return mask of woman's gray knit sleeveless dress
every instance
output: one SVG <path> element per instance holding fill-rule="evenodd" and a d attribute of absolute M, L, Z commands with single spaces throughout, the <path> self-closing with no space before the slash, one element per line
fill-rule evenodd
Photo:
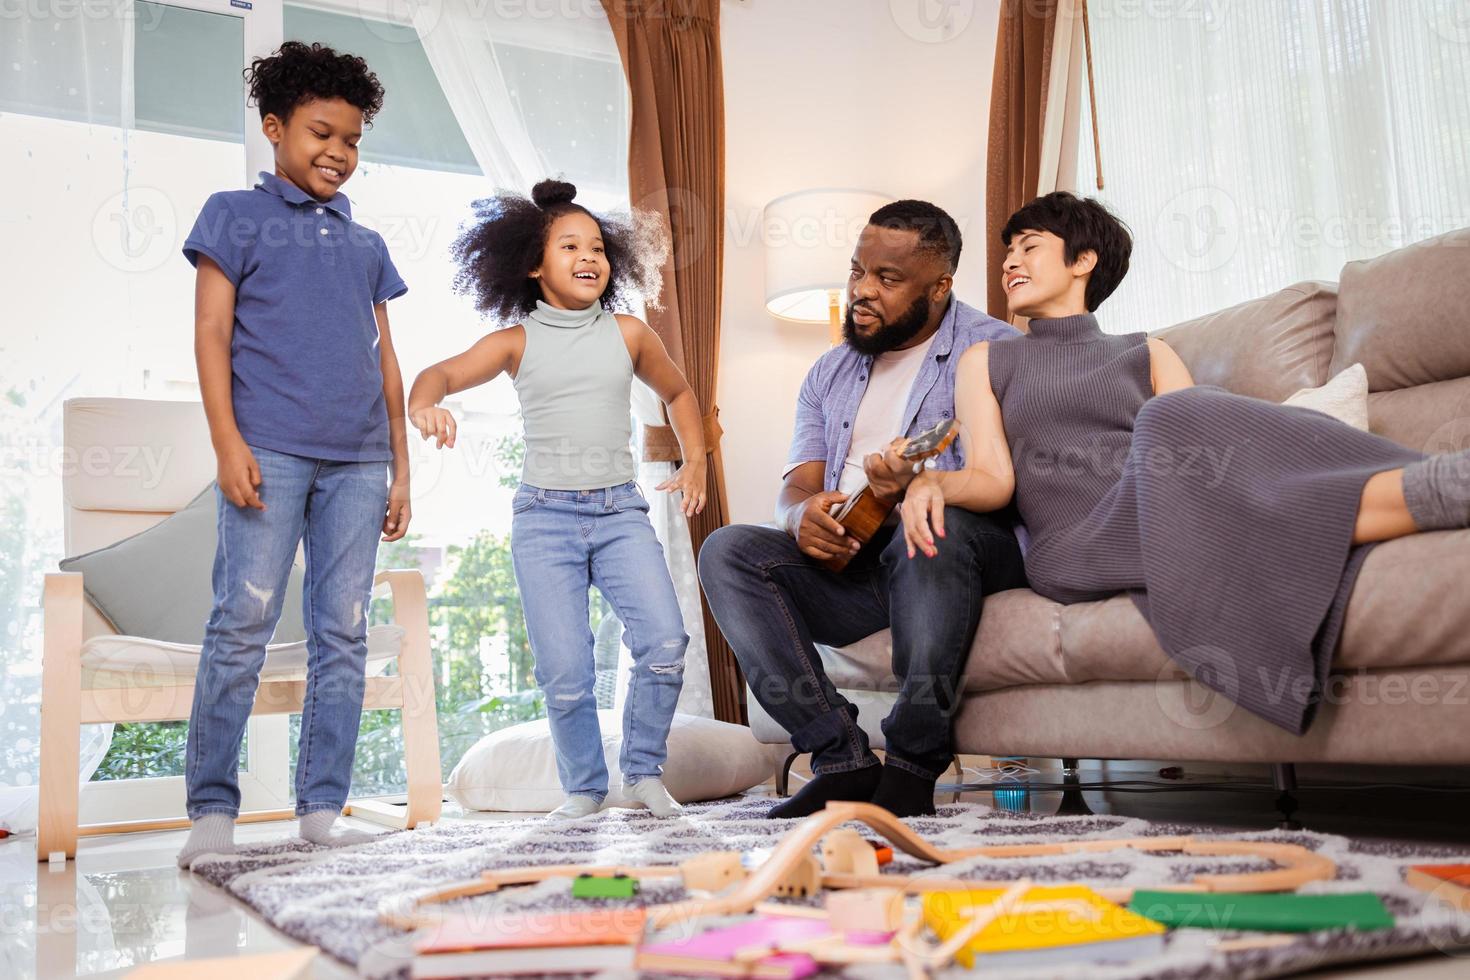
<path fill-rule="evenodd" d="M 1201 386 L 1153 398 L 1147 334 L 1104 335 L 1091 313 L 1063 318 L 1032 320 L 1026 336 L 989 344 L 989 379 L 1001 409 L 1016 474 L 1016 502 L 1031 539 L 1025 566 L 1032 589 L 1058 602 L 1074 604 L 1128 591 L 1169 656 L 1204 684 L 1281 728 L 1300 734 L 1310 725 L 1336 645 L 1355 578 L 1370 547 L 1351 545 L 1362 488 L 1371 475 L 1425 458 L 1386 439 L 1356 430 L 1325 415 Z"/>

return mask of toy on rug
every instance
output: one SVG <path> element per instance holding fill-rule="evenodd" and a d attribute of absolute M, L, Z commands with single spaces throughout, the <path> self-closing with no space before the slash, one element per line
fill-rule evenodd
<path fill-rule="evenodd" d="M 892 888 L 906 893 L 1006 888 L 1012 883 L 879 874 L 852 844 L 856 833 L 837 830 L 842 824 L 861 821 L 908 855 L 938 866 L 978 856 L 1001 858 L 1101 852 L 1125 848 L 1154 852 L 1173 851 L 1202 856 L 1260 857 L 1279 866 L 1266 871 L 1196 876 L 1191 882 L 1174 887 L 1179 891 L 1234 892 L 1290 891 L 1312 880 L 1329 880 L 1336 875 L 1336 863 L 1299 845 L 1262 841 L 1202 840 L 1187 836 L 1074 841 L 1061 843 L 993 845 L 956 849 L 935 848 L 883 808 L 864 803 L 835 802 L 797 824 L 753 871 L 747 872 L 734 852 L 710 852 L 676 866 L 614 867 L 566 865 L 486 871 L 477 879 L 455 883 L 420 895 L 394 896 L 379 906 L 380 921 L 409 931 L 436 919 L 424 906 L 560 877 L 627 875 L 632 878 L 680 878 L 688 890 L 715 893 L 647 909 L 649 924 L 658 929 L 703 916 L 746 914 L 771 896 L 812 895 L 827 889 Z M 1098 894 L 1115 902 L 1127 902 L 1133 889 L 1101 889 Z M 823 847 L 823 856 L 838 867 L 819 868 L 812 850 L 831 834 L 834 839 Z"/>
<path fill-rule="evenodd" d="M 572 897 L 581 899 L 604 898 L 626 899 L 637 895 L 640 889 L 638 880 L 625 874 L 602 875 L 582 874 L 573 879 Z"/>
<path fill-rule="evenodd" d="M 647 908 L 649 924 L 657 929 L 708 915 L 743 915 L 773 896 L 810 896 L 828 889 L 896 889 L 904 893 L 1004 889 L 1011 883 L 875 873 L 871 853 L 862 858 L 853 839 L 874 850 L 855 833 L 838 829 L 844 823 L 863 823 L 912 857 L 938 865 L 975 857 L 1022 858 L 1135 849 L 1139 851 L 1175 851 L 1203 857 L 1264 858 L 1278 867 L 1238 874 L 1204 874 L 1174 888 L 1183 892 L 1284 892 L 1315 880 L 1330 880 L 1336 873 L 1336 864 L 1302 846 L 1265 840 L 1203 840 L 1187 836 L 992 845 L 955 849 L 936 848 L 883 808 L 855 802 L 836 802 L 797 824 L 753 871 L 746 871 L 735 852 L 711 852 L 678 865 L 596 867 L 570 864 L 488 871 L 476 879 L 453 883 L 422 895 L 394 896 L 378 908 L 379 920 L 407 931 L 438 920 L 426 907 L 519 884 L 530 884 L 560 877 L 624 875 L 636 879 L 679 877 L 687 889 L 711 894 Z M 1099 893 L 1111 901 L 1128 902 L 1133 889 L 1102 889 Z M 820 868 L 812 851 L 823 842 L 822 856 L 834 866 Z"/>

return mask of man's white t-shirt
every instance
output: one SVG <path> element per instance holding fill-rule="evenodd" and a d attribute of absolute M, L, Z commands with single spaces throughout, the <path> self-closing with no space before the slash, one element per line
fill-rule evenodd
<path fill-rule="evenodd" d="M 868 454 L 883 452 L 893 439 L 903 434 L 901 429 L 912 386 L 937 333 L 923 342 L 911 348 L 886 352 L 874 358 L 867 386 L 853 424 L 853 435 L 838 487 L 839 492 L 851 494 L 867 483 L 863 461 Z"/>

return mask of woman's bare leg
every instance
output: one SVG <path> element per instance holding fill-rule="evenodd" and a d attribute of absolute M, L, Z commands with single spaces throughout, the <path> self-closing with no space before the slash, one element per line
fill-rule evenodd
<path fill-rule="evenodd" d="M 1353 540 L 1354 545 L 1389 540 L 1418 532 L 1405 499 L 1403 482 L 1404 472 L 1401 468 L 1377 473 L 1368 480 L 1362 493 Z"/>

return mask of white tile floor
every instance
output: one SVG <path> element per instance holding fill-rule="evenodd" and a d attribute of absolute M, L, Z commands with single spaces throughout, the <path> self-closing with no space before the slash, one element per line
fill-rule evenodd
<path fill-rule="evenodd" d="M 76 860 L 56 867 L 35 861 L 34 836 L 0 842 L 0 976 L 6 980 L 53 979 L 75 977 L 119 977 L 141 963 L 271 952 L 297 946 L 235 900 L 173 864 L 185 835 L 183 830 L 142 834 L 83 838 Z M 1437 957 L 1347 971 L 1322 972 L 1318 977 L 1408 977 L 1412 980 L 1446 980 L 1470 976 L 1470 961 Z M 236 837 L 241 842 L 263 841 L 294 833 L 294 822 L 243 824 Z M 317 959 L 315 979 L 354 977 L 352 970 L 324 955 Z M 475 815 L 474 819 L 510 819 L 525 815 Z M 372 825 L 348 819 L 348 825 L 375 830 Z"/>

